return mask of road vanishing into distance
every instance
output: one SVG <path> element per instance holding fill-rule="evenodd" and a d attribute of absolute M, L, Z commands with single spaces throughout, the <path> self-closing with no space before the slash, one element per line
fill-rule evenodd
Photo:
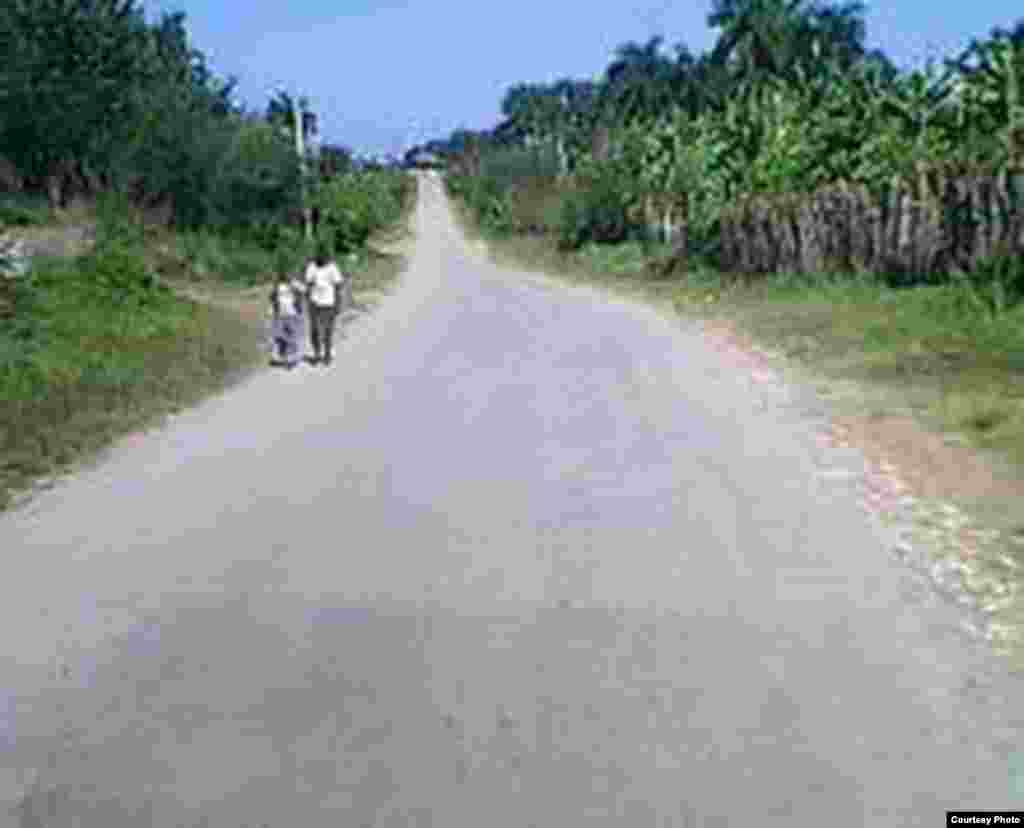
<path fill-rule="evenodd" d="M 437 176 L 422 174 L 408 270 L 396 292 L 346 330 L 333 366 L 264 372 L 147 434 L 124 440 L 104 459 L 0 518 L 0 825 L 19 828 L 224 827 L 319 828 L 569 828 L 573 826 L 939 826 L 947 808 L 1024 808 L 1011 776 L 1024 725 L 1022 685 L 980 644 L 960 633 L 958 611 L 937 599 L 891 556 L 888 532 L 857 507 L 851 474 L 816 444 L 809 411 L 763 397 L 703 341 L 697 326 L 645 307 L 489 264 L 462 236 Z"/>

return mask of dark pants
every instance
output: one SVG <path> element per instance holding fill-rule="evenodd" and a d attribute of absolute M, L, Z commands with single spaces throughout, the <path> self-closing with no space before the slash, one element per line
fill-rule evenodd
<path fill-rule="evenodd" d="M 337 314 L 335 307 L 320 307 L 313 304 L 310 309 L 311 313 L 311 341 L 315 357 L 331 358 L 334 327 Z"/>

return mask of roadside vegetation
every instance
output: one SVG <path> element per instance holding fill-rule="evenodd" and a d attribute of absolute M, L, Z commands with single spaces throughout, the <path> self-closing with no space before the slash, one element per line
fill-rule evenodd
<path fill-rule="evenodd" d="M 447 187 L 469 234 L 485 239 L 493 257 L 570 280 L 597 284 L 666 305 L 681 314 L 726 323 L 823 385 L 850 391 L 835 402 L 867 417 L 907 414 L 927 428 L 985 452 L 1009 479 L 1024 480 L 1024 19 L 972 43 L 963 51 L 907 69 L 867 47 L 863 7 L 857 3 L 714 0 L 708 22 L 719 34 L 711 50 L 697 56 L 682 43 L 667 51 L 660 38 L 620 46 L 600 79 L 516 84 L 504 94 L 501 123 L 488 131 L 459 130 L 424 147 L 445 161 Z M 1019 583 L 1024 564 L 1024 522 L 1018 504 L 1001 506 L 997 569 Z M 992 600 L 1024 624 L 1024 611 L 1003 588 Z"/>
<path fill-rule="evenodd" d="M 255 368 L 265 356 L 265 288 L 278 269 L 297 270 L 306 261 L 314 241 L 324 241 L 338 255 L 356 254 L 356 299 L 367 285 L 382 289 L 400 271 L 400 261 L 372 251 L 370 239 L 401 222 L 414 196 L 415 184 L 402 170 L 357 160 L 343 147 L 327 146 L 301 160 L 294 151 L 298 102 L 280 92 L 263 112 L 250 112 L 234 101 L 234 82 L 217 77 L 189 40 L 183 13 L 168 14 L 148 23 L 137 0 L 71 4 L 56 0 L 15 0 L 0 9 L 0 333 L 0 509 L 10 505 L 36 481 L 50 477 L 127 433 L 213 393 Z M 313 239 L 307 240 L 302 228 L 303 190 L 316 218 Z M 306 114 L 301 126 L 309 140 L 316 125 Z"/>
<path fill-rule="evenodd" d="M 709 22 L 720 34 L 711 51 L 696 57 L 681 43 L 668 55 L 659 39 L 620 47 L 601 80 L 515 85 L 504 95 L 502 123 L 488 132 L 459 131 L 426 147 L 447 160 L 447 186 L 468 221 L 500 251 L 562 275 L 572 273 L 656 296 L 703 314 L 727 314 L 788 353 L 817 361 L 827 354 L 849 358 L 843 369 L 873 381 L 941 387 L 932 409 L 983 446 L 999 449 L 1024 466 L 1024 20 L 972 44 L 963 53 L 910 70 L 897 68 L 884 54 L 866 49 L 863 10 L 858 4 L 781 3 L 775 0 L 716 0 Z"/>

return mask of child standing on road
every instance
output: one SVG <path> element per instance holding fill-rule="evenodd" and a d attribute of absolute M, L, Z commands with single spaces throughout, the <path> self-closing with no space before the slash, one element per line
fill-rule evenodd
<path fill-rule="evenodd" d="M 270 295 L 272 322 L 271 336 L 275 347 L 274 357 L 278 359 L 290 370 L 296 367 L 302 357 L 304 337 L 304 327 L 303 286 L 298 280 L 290 278 L 287 272 L 280 271 Z"/>

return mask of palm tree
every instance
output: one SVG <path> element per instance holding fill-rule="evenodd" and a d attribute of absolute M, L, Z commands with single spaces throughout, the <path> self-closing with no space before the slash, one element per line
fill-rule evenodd
<path fill-rule="evenodd" d="M 504 139 L 520 141 L 529 146 L 544 144 L 554 147 L 559 161 L 561 175 L 567 174 L 569 166 L 570 143 L 578 143 L 577 132 L 585 127 L 594 97 L 592 83 L 563 78 L 551 84 L 519 84 L 510 88 L 502 101 L 501 110 L 505 119 L 495 132 Z"/>
<path fill-rule="evenodd" d="M 295 126 L 296 112 L 300 110 L 303 114 L 303 137 L 307 140 L 311 138 L 315 132 L 316 124 L 313 113 L 309 112 L 309 101 L 305 97 L 297 99 L 285 90 L 277 89 L 268 103 L 265 117 L 267 122 L 280 127 L 290 135 L 294 132 Z"/>
<path fill-rule="evenodd" d="M 737 80 L 744 82 L 754 82 L 767 75 L 781 76 L 796 55 L 799 35 L 805 30 L 805 18 L 804 0 L 713 0 L 712 10 L 707 19 L 709 27 L 721 30 L 718 41 L 712 51 L 712 58 L 717 63 L 730 66 Z"/>
<path fill-rule="evenodd" d="M 706 53 L 700 57 L 689 71 L 688 91 L 690 98 L 691 113 L 694 117 L 702 112 L 710 110 L 722 111 L 735 83 L 727 68 L 713 57 L 711 53 Z"/>
<path fill-rule="evenodd" d="M 866 40 L 865 5 L 857 0 L 850 0 L 841 4 L 818 4 L 805 13 L 797 39 L 798 59 L 810 66 L 824 60 L 834 60 L 845 71 L 867 55 Z"/>
<path fill-rule="evenodd" d="M 721 29 L 719 39 L 711 54 L 714 62 L 728 67 L 737 87 L 748 93 L 764 78 L 775 77 L 797 82 L 796 67 L 800 65 L 804 76 L 815 73 L 825 62 L 833 61 L 845 70 L 866 57 L 864 6 L 859 0 L 847 0 L 841 3 L 817 2 L 810 4 L 805 0 L 715 0 L 708 20 L 709 27 Z"/>
<path fill-rule="evenodd" d="M 674 47 L 676 54 L 668 79 L 668 84 L 673 102 L 684 106 L 689 112 L 696 101 L 697 90 L 694 81 L 694 72 L 697 64 L 697 60 L 685 44 L 679 43 Z"/>
<path fill-rule="evenodd" d="M 614 58 L 605 73 L 605 112 L 615 122 L 628 125 L 639 118 L 648 117 L 671 106 L 677 65 L 661 51 L 663 37 L 653 37 L 644 44 L 628 42 L 616 48 Z"/>

